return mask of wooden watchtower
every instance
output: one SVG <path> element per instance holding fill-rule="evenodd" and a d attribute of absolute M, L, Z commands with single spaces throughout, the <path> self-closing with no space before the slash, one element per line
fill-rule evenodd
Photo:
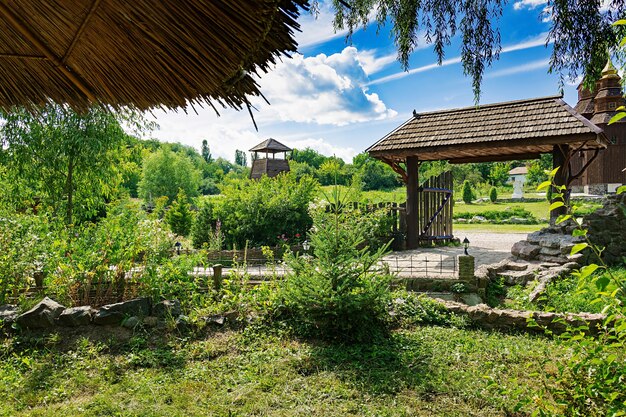
<path fill-rule="evenodd" d="M 274 177 L 283 172 L 289 172 L 290 168 L 287 160 L 286 159 L 286 152 L 293 150 L 272 138 L 269 138 L 249 150 L 249 151 L 254 153 L 252 167 L 250 174 L 250 179 L 258 179 L 264 174 L 270 177 Z M 276 153 L 282 153 L 284 154 L 283 158 L 276 158 Z M 259 157 L 259 153 L 264 154 L 264 157 Z M 271 159 L 269 156 L 271 153 Z"/>

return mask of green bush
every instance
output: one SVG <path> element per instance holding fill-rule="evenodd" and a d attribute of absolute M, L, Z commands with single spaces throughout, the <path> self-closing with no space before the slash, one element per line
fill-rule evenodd
<path fill-rule="evenodd" d="M 330 212 L 324 207 L 318 207 L 312 211 L 314 225 L 308 237 L 312 245 L 313 257 L 288 256 L 287 261 L 292 270 L 287 276 L 283 290 L 285 304 L 295 330 L 301 335 L 346 342 L 367 341 L 385 334 L 387 329 L 387 308 L 390 292 L 390 275 L 379 267 L 379 262 L 388 247 L 385 245 L 374 252 L 364 241 L 367 225 L 359 220 L 358 216 L 352 216 L 335 189 Z"/>
<path fill-rule="evenodd" d="M 194 248 L 199 249 L 203 247 L 208 247 L 210 243 L 213 227 L 212 223 L 213 215 L 213 205 L 206 199 L 200 204 L 200 208 L 194 220 L 191 230 L 191 237 Z"/>
<path fill-rule="evenodd" d="M 193 221 L 193 216 L 190 210 L 190 206 L 185 191 L 181 188 L 178 193 L 177 198 L 172 204 L 165 215 L 165 220 L 170 226 L 173 232 L 178 235 L 184 237 L 189 235 Z"/>
<path fill-rule="evenodd" d="M 464 317 L 458 316 L 451 312 L 442 304 L 436 301 L 424 294 L 419 294 L 414 292 L 398 291 L 393 294 L 392 310 L 393 316 L 400 324 L 411 325 L 437 325 L 442 326 L 465 327 L 468 321 Z"/>
<path fill-rule="evenodd" d="M 513 217 L 523 218 L 527 219 L 527 224 L 536 224 L 538 221 L 531 212 L 519 206 L 511 206 L 513 207 L 508 207 L 504 210 L 488 210 L 480 212 L 469 213 L 463 212 L 455 212 L 453 215 L 453 219 L 466 218 L 470 218 L 474 216 L 481 216 L 488 220 L 489 222 L 498 224 L 499 223 L 504 223 Z"/>
<path fill-rule="evenodd" d="M 462 193 L 462 200 L 467 204 L 471 204 L 471 203 L 473 199 L 473 193 L 470 182 L 466 179 L 463 184 Z"/>
<path fill-rule="evenodd" d="M 498 197 L 497 189 L 496 187 L 492 187 L 489 192 L 489 198 L 492 203 L 494 203 L 497 201 Z"/>
<path fill-rule="evenodd" d="M 272 178 L 265 176 L 258 180 L 234 180 L 223 187 L 222 196 L 214 200 L 213 221 L 220 220 L 226 246 L 231 247 L 235 245 L 240 248 L 246 245 L 253 246 L 273 246 L 294 239 L 296 235 L 304 236 L 313 223 L 308 211 L 309 204 L 313 201 L 319 184 L 309 176 L 303 176 L 298 182 L 293 174 L 289 173 Z"/>

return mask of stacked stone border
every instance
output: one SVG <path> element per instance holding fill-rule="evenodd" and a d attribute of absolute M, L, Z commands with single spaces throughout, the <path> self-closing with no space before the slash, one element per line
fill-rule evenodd
<path fill-rule="evenodd" d="M 554 334 L 561 334 L 572 328 L 582 329 L 587 333 L 597 333 L 603 326 L 606 318 L 604 314 L 581 313 L 562 313 L 500 309 L 492 308 L 484 304 L 469 306 L 462 303 L 436 299 L 451 312 L 468 317 L 472 323 L 484 329 L 506 331 L 521 331 L 533 333 L 544 333 L 548 331 Z"/>
<path fill-rule="evenodd" d="M 45 298 L 27 312 L 20 313 L 18 306 L 12 305 L 0 306 L 0 325 L 6 329 L 16 327 L 20 329 L 51 329 L 57 327 L 104 326 L 121 326 L 131 329 L 141 326 L 150 327 L 157 327 L 169 320 L 179 329 L 186 328 L 189 323 L 187 317 L 182 314 L 180 302 L 176 300 L 165 300 L 154 303 L 148 298 L 139 298 L 117 303 L 105 305 L 97 309 L 87 306 L 72 307 L 68 308 L 49 298 Z"/>

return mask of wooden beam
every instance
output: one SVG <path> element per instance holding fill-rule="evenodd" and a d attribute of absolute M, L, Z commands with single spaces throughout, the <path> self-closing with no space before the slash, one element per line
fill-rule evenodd
<path fill-rule="evenodd" d="M 538 159 L 541 154 L 537 152 L 533 153 L 512 154 L 508 155 L 488 156 L 480 156 L 463 158 L 451 159 L 448 161 L 452 164 L 459 164 L 481 162 L 487 162 L 504 161 L 517 160 Z"/>
<path fill-rule="evenodd" d="M 406 211 L 407 232 L 406 241 L 407 249 L 414 249 L 418 246 L 420 230 L 419 229 L 419 210 L 417 197 L 419 184 L 419 160 L 417 156 L 411 156 L 406 159 L 407 184 L 406 187 L 407 192 Z"/>
<path fill-rule="evenodd" d="M 74 36 L 70 45 L 66 51 L 61 61 L 65 65 L 74 48 L 78 41 L 82 35 L 91 18 L 95 13 L 96 10 L 100 4 L 102 0 L 94 0 L 87 15 L 83 20 L 78 30 Z"/>
<path fill-rule="evenodd" d="M 22 59 L 26 59 L 26 60 L 30 59 L 35 60 L 47 60 L 47 56 L 37 55 L 28 55 L 18 54 L 4 53 L 0 53 L 0 58 Z"/>
<path fill-rule="evenodd" d="M 97 100 L 84 80 L 69 67 L 63 64 L 53 51 L 17 16 L 4 2 L 0 2 L 0 13 L 13 28 L 20 33 L 56 67 L 63 76 L 92 102 L 96 104 Z"/>

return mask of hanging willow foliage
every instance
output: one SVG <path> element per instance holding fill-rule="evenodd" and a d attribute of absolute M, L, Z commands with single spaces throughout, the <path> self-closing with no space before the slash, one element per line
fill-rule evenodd
<path fill-rule="evenodd" d="M 404 69 L 409 69 L 409 57 L 418 45 L 419 39 L 422 35 L 427 43 L 432 44 L 439 63 L 443 60 L 446 47 L 450 45 L 452 37 L 460 32 L 462 39 L 461 58 L 465 74 L 471 77 L 476 103 L 480 97 L 480 89 L 485 69 L 498 59 L 501 48 L 500 32 L 497 24 L 507 0 L 332 0 L 335 12 L 335 29 L 347 29 L 349 37 L 357 29 L 375 20 L 380 27 L 386 24 L 392 24 L 391 30 L 398 52 L 398 58 Z M 561 85 L 566 78 L 573 79 L 585 74 L 587 85 L 592 86 L 600 76 L 600 72 L 607 60 L 608 51 L 617 47 L 625 28 L 612 28 L 611 23 L 626 14 L 626 0 L 546 0 L 544 7 L 538 9 L 545 19 L 550 21 L 551 28 L 545 44 L 554 43 L 550 64 L 550 71 L 560 73 Z M 318 1 L 314 1 L 313 10 L 318 6 Z"/>

